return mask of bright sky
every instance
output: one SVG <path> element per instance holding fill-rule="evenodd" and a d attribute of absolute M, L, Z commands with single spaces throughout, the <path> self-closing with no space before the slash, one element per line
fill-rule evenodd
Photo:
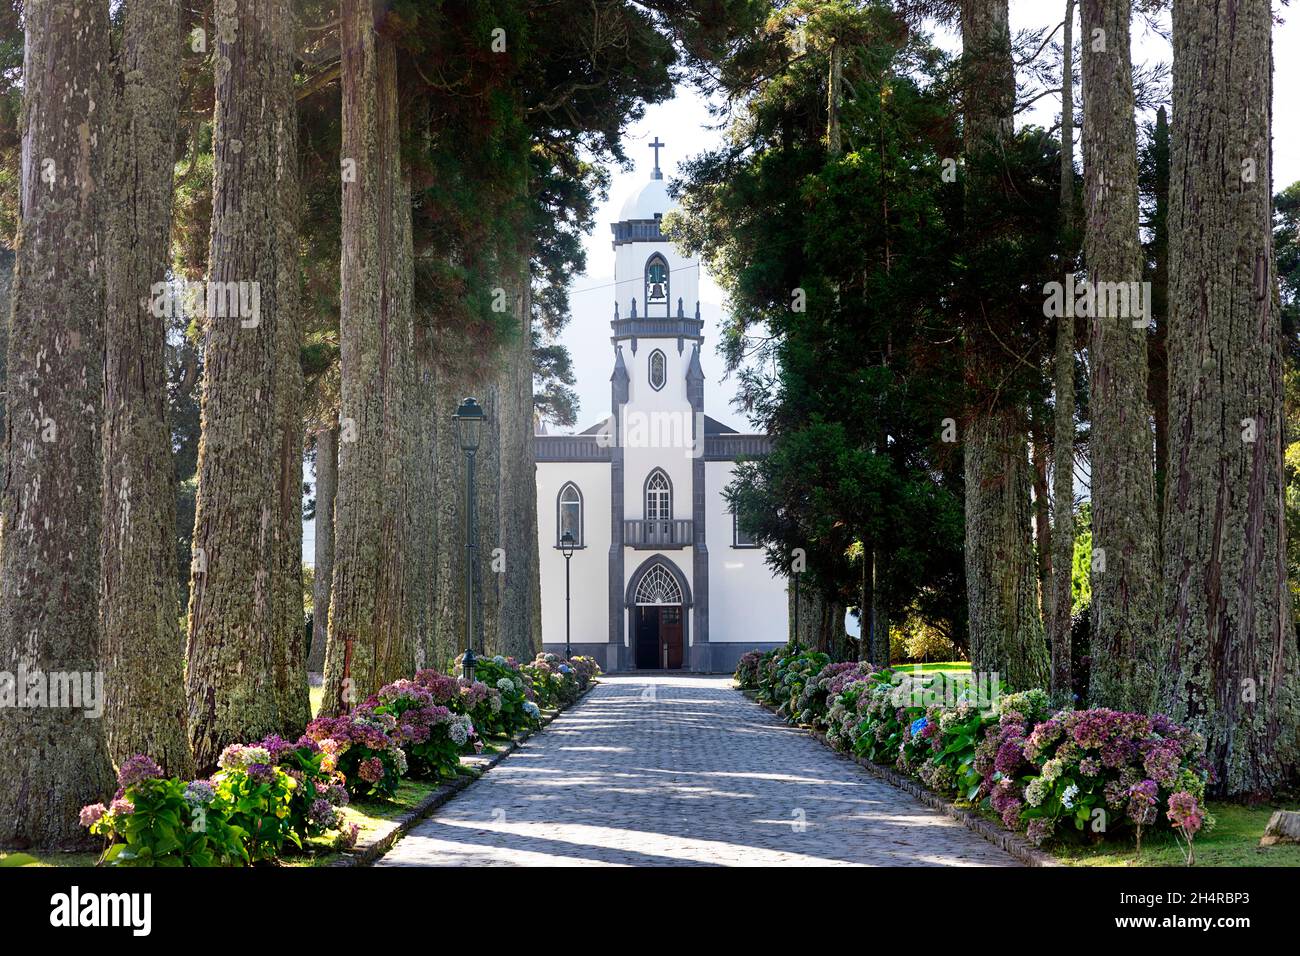
<path fill-rule="evenodd" d="M 580 403 L 578 431 L 609 413 L 609 379 L 613 364 L 609 325 L 612 312 L 613 253 L 609 227 L 626 197 L 644 183 L 654 165 L 649 142 L 657 136 L 668 145 L 659 153 L 666 178 L 674 178 L 681 161 L 719 144 L 721 137 L 699 96 L 683 88 L 674 100 L 648 107 L 645 118 L 628 131 L 626 151 L 638 164 L 632 172 L 614 170 L 609 199 L 597 212 L 595 232 L 586 240 L 588 271 L 575 279 L 572 295 L 572 320 L 560 337 L 572 353 Z M 1300 181 L 1300 125 L 1293 120 L 1294 108 L 1282 98 L 1286 91 L 1300 90 L 1300 11 L 1288 11 L 1288 22 L 1275 29 L 1274 187 Z M 700 294 L 705 338 L 706 410 L 711 416 L 745 432 L 751 427 L 731 406 L 736 383 L 723 377 L 722 359 L 717 354 L 719 318 L 725 307 L 724 295 L 703 269 Z M 1011 0 L 1012 30 L 1037 29 L 1052 25 L 1064 5 L 1053 0 Z M 1167 41 L 1135 22 L 1133 37 L 1134 62 L 1168 61 L 1172 56 Z M 1052 127 L 1060 110 L 1059 98 L 1043 98 L 1021 121 Z M 956 31 L 942 30 L 934 38 L 942 48 L 957 52 L 961 46 Z M 1076 42 L 1080 32 L 1076 18 Z"/>

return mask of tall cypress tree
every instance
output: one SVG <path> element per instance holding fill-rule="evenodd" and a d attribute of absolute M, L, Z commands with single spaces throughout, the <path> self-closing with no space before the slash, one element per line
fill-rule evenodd
<path fill-rule="evenodd" d="M 1169 215 L 1169 465 L 1164 506 L 1165 629 L 1158 703 L 1175 719 L 1192 723 L 1205 732 L 1217 792 L 1232 795 L 1259 793 L 1284 783 L 1296 767 L 1300 703 L 1300 679 L 1286 574 L 1283 493 L 1283 352 L 1273 244 L 1271 180 L 1272 22 L 1269 0 L 1241 0 L 1230 19 L 1213 3 L 1174 4 L 1173 153 Z"/>
<path fill-rule="evenodd" d="M 1147 399 L 1147 323 L 1137 291 L 1143 273 L 1138 226 L 1138 175 L 1130 49 L 1131 4 L 1120 0 L 1082 0 L 1084 111 L 1085 248 L 1088 277 L 1094 291 L 1089 343 L 1093 521 L 1092 604 L 1090 703 L 1122 710 L 1148 711 L 1153 703 L 1156 662 L 1156 531 L 1150 415 Z M 1123 290 L 1130 306 L 1123 310 L 1121 296 L 1107 293 L 1108 287 Z"/>
<path fill-rule="evenodd" d="M 290 355 L 281 323 L 295 322 L 296 262 L 284 248 L 294 231 L 284 228 L 281 198 L 297 171 L 296 156 L 288 151 L 289 131 L 296 122 L 293 94 L 294 30 L 290 0 L 251 0 L 237 5 L 218 4 L 216 17 L 214 175 L 210 238 L 204 376 L 186 674 L 191 743 L 199 770 L 211 769 L 224 747 L 285 729 L 279 708 L 291 691 L 284 680 L 294 651 L 277 645 L 284 632 L 277 622 L 286 556 L 282 554 L 284 401 L 276 401 L 284 380 L 281 363 L 297 361 L 297 349 Z M 293 261 L 294 277 L 284 274 Z"/>
<path fill-rule="evenodd" d="M 108 741 L 116 761 L 146 752 L 170 772 L 192 776 L 193 765 L 187 736 L 181 636 L 176 588 L 175 505 L 165 354 L 168 315 L 151 289 L 164 280 L 168 268 L 176 128 L 179 108 L 177 53 L 181 41 L 179 3 L 129 0 L 124 9 L 122 44 L 116 69 L 118 81 L 108 113 L 106 186 L 115 198 L 105 222 L 106 251 L 105 398 L 101 613 L 104 632 Z"/>
<path fill-rule="evenodd" d="M 78 823 L 78 809 L 109 794 L 113 777 L 102 720 L 90 714 L 94 702 L 44 699 L 16 707 L 18 694 L 29 695 L 33 686 L 52 690 L 49 679 L 55 672 L 74 675 L 80 688 L 101 672 L 98 610 L 103 366 L 103 321 L 102 156 L 105 85 L 109 64 L 107 3 L 78 0 L 32 0 L 26 5 L 20 215 L 6 394 L 6 478 L 0 498 L 0 670 L 6 673 L 0 684 L 0 846 L 79 846 L 86 838 Z"/>
<path fill-rule="evenodd" d="M 979 292 L 968 306 L 966 370 L 973 402 L 963 442 L 966 506 L 966 572 L 972 669 L 981 672 L 998 672 L 1003 681 L 1016 689 L 1048 684 L 1048 658 L 1036 593 L 1036 573 L 1030 526 L 1030 477 L 1023 411 L 1000 388 L 1003 377 L 997 373 L 1007 362 L 1002 345 L 988 329 L 989 320 L 1006 306 Z M 1015 88 L 1007 0 L 962 0 L 961 27 L 966 84 L 964 126 L 967 179 L 966 231 L 976 237 L 992 225 L 981 216 L 991 208 L 986 199 L 1002 190 L 991 168 L 1013 134 Z"/>

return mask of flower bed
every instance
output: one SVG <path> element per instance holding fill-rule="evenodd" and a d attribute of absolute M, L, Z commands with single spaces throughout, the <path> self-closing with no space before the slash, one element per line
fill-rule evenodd
<path fill-rule="evenodd" d="M 816 663 L 826 655 L 778 651 L 743 655 L 735 679 L 788 720 L 822 731 L 831 746 L 916 777 L 931 790 L 978 806 L 1039 845 L 1051 840 L 1099 841 L 1132 833 L 1139 845 L 1144 827 L 1171 828 L 1184 845 L 1190 862 L 1195 834 L 1214 822 L 1203 806 L 1208 774 L 1203 737 L 1163 716 L 1118 712 L 1101 708 L 1053 711 L 1041 689 L 981 699 L 973 683 L 947 688 L 945 675 L 918 675 L 856 663 Z"/>
<path fill-rule="evenodd" d="M 151 758 L 140 754 L 124 762 L 118 773 L 119 788 L 109 806 L 93 804 L 81 809 L 80 823 L 107 840 L 100 864 L 118 866 L 242 866 L 305 850 L 309 838 L 343 850 L 355 845 L 359 827 L 347 823 L 340 811 L 352 798 L 391 799 L 404 778 L 435 781 L 453 778 L 461 771 L 460 755 L 481 752 L 483 743 L 479 730 L 507 736 L 541 725 L 534 687 L 540 678 L 546 683 L 547 706 L 564 706 L 576 700 L 600 671 L 594 660 L 585 657 L 567 661 L 541 654 L 525 669 L 505 657 L 479 659 L 474 682 L 428 670 L 385 686 L 349 714 L 314 719 L 295 743 L 274 734 L 255 744 L 227 746 L 211 779 L 188 781 L 167 777 Z"/>

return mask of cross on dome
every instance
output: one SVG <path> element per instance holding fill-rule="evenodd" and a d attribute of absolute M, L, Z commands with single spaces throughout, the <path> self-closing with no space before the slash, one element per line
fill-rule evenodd
<path fill-rule="evenodd" d="M 657 180 L 663 178 L 659 165 L 659 149 L 667 145 L 660 141 L 657 136 L 649 145 L 654 150 L 655 156 L 655 163 L 652 178 Z"/>

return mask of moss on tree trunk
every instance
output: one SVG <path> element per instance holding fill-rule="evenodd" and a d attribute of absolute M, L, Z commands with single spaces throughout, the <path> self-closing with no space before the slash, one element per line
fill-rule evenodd
<path fill-rule="evenodd" d="M 105 183 L 115 201 L 105 216 L 105 413 L 103 443 L 104 481 L 100 607 L 104 639 L 107 735 L 112 758 L 119 763 L 134 754 L 147 753 L 169 772 L 189 778 L 194 770 L 188 739 L 183 670 L 183 647 L 176 588 L 175 502 L 165 360 L 166 312 L 150 289 L 165 279 L 168 267 L 175 141 L 180 89 L 175 51 L 180 41 L 180 10 L 175 0 L 153 3 L 131 0 L 126 5 L 116 87 L 108 113 Z"/>
<path fill-rule="evenodd" d="M 965 368 L 972 393 L 972 410 L 963 445 L 965 476 L 965 556 L 971 660 L 975 672 L 998 672 L 1002 681 L 1017 689 L 1048 684 L 1048 659 L 1038 607 L 1036 570 L 1030 523 L 1028 444 L 1022 410 L 1000 393 L 995 372 L 1007 359 L 985 328 L 989 315 L 1003 309 L 998 302 L 974 303 L 967 332 Z M 966 90 L 964 145 L 968 161 L 1000 146 L 1012 133 L 1015 85 L 1011 53 L 1007 0 L 962 0 L 961 23 Z M 966 182 L 968 197 L 978 190 L 1002 188 L 972 173 Z M 973 204 L 968 202 L 968 228 L 979 233 Z"/>
<path fill-rule="evenodd" d="M 199 771 L 211 769 L 224 747 L 285 729 L 281 714 L 290 650 L 282 647 L 283 573 L 291 558 L 277 553 L 283 546 L 285 403 L 276 399 L 283 382 L 284 353 L 290 336 L 281 323 L 296 327 L 296 261 L 285 247 L 295 232 L 284 224 L 283 190 L 295 190 L 296 158 L 292 153 L 294 28 L 288 0 L 249 0 L 236 6 L 217 5 L 215 61 L 216 92 L 213 205 L 209 255 L 209 301 L 220 297 L 228 306 L 205 319 L 206 342 L 186 674 L 191 744 Z"/>
<path fill-rule="evenodd" d="M 1234 796 L 1270 790 L 1295 772 L 1300 707 L 1296 647 L 1284 554 L 1282 342 L 1271 225 L 1271 15 L 1268 0 L 1242 0 L 1229 18 L 1215 4 L 1182 2 L 1174 6 L 1173 174 L 1170 195 L 1169 441 L 1164 526 L 1165 624 L 1159 702 L 1175 719 L 1191 722 L 1206 734 L 1218 792 Z"/>
<path fill-rule="evenodd" d="M 101 672 L 98 610 L 103 370 L 104 251 L 101 244 L 101 161 L 108 52 L 107 5 L 65 0 L 31 0 L 26 4 L 20 218 L 8 368 L 6 474 L 0 506 L 0 669 L 12 675 L 63 672 L 95 678 Z M 77 819 L 80 806 L 109 797 L 114 783 L 102 721 L 68 699 L 63 706 L 6 706 L 0 719 L 0 846 L 75 847 L 88 840 Z M 25 683 L 2 688 L 7 694 L 26 693 Z"/>
<path fill-rule="evenodd" d="M 1138 179 L 1129 31 L 1131 4 L 1118 0 L 1083 0 L 1080 16 L 1083 36 L 1085 244 L 1088 278 L 1094 292 L 1089 345 L 1091 402 L 1091 480 L 1093 549 L 1090 705 L 1145 712 L 1153 705 L 1156 662 L 1156 532 L 1151 416 L 1147 400 L 1147 320 L 1137 291 L 1142 275 L 1138 228 Z M 1107 288 L 1130 290 L 1127 310 Z"/>

